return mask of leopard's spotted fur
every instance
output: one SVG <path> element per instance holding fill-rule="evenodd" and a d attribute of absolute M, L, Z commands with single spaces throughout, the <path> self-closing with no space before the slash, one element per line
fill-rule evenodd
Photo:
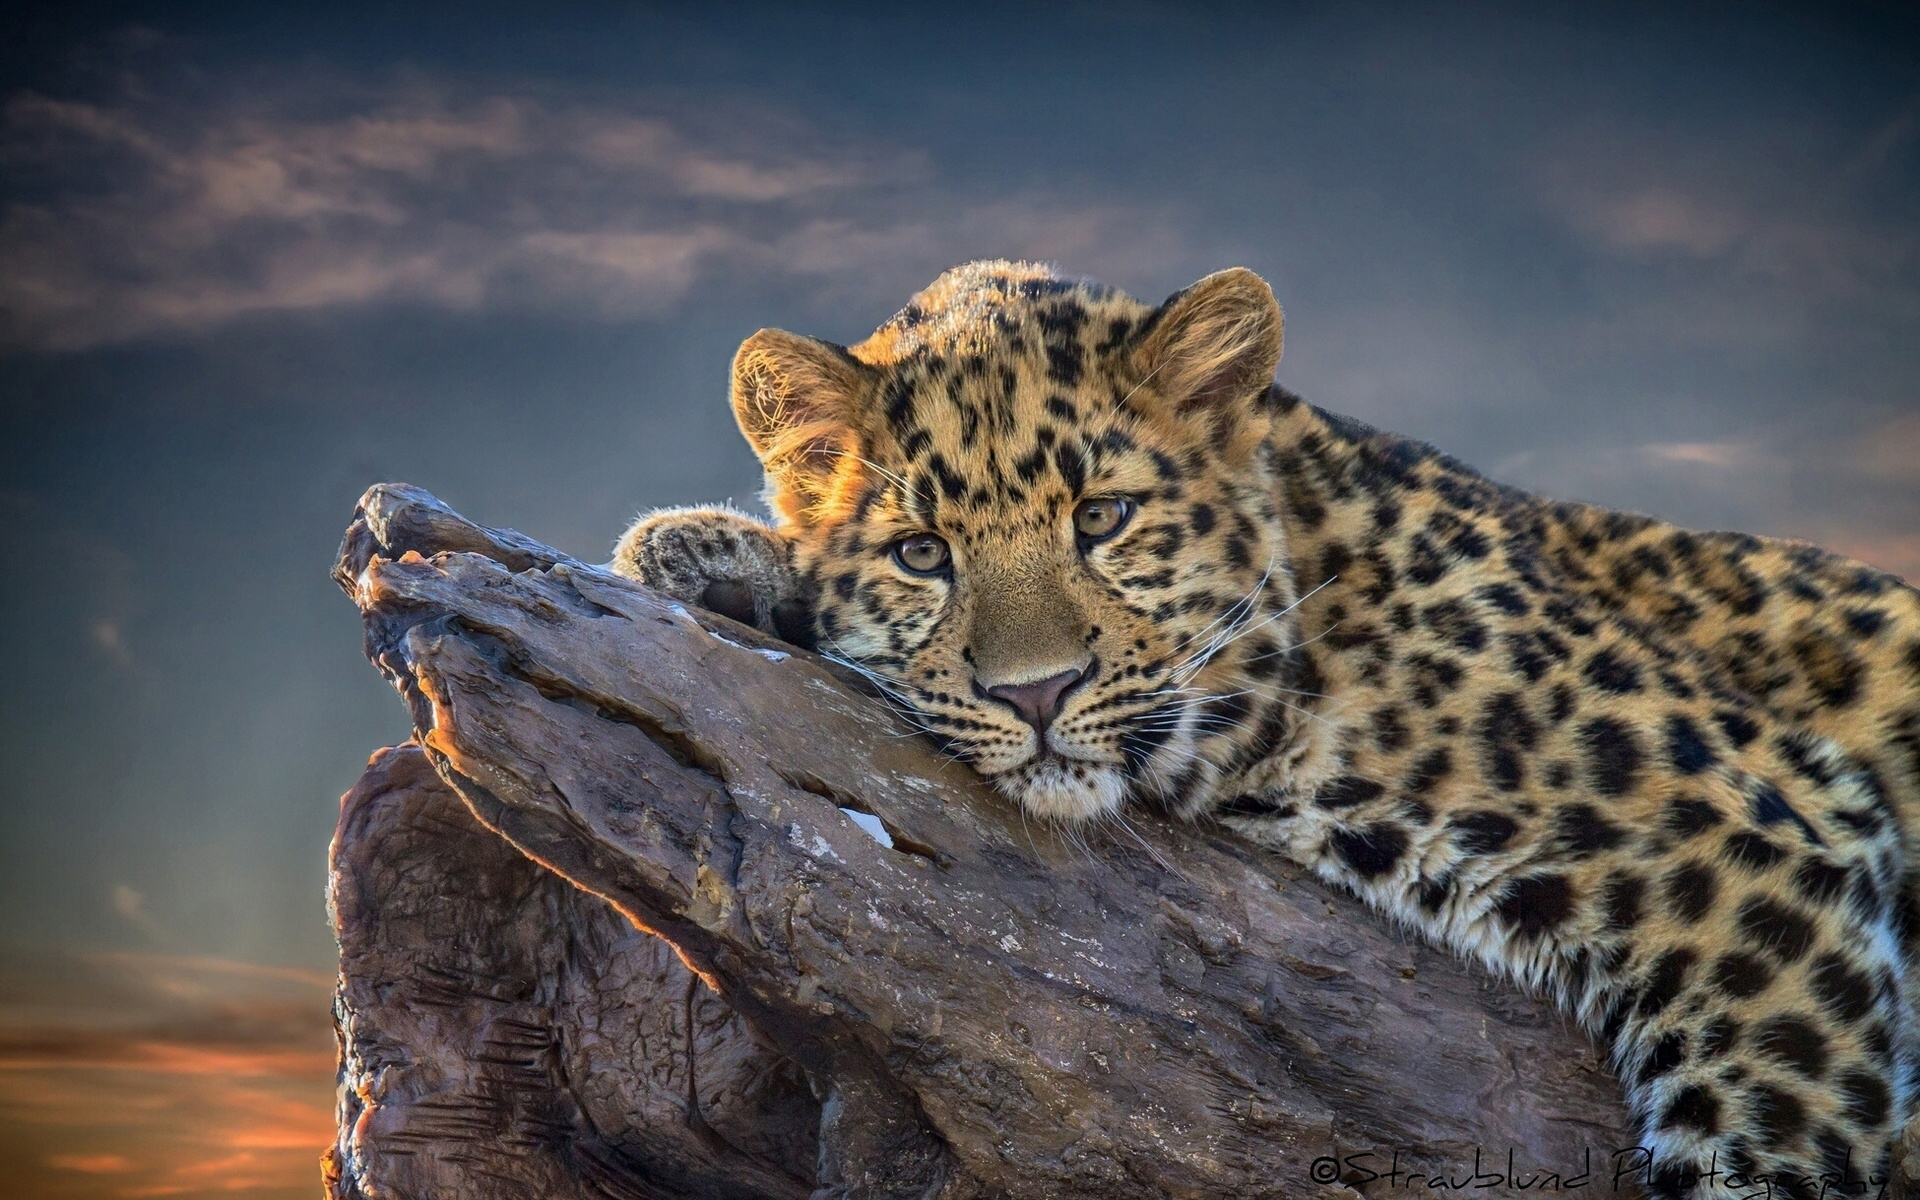
<path fill-rule="evenodd" d="M 774 609 L 801 616 L 781 628 L 861 667 L 1013 798 L 1040 815 L 1085 820 L 1143 798 L 1190 817 L 1208 814 L 1288 854 L 1429 937 L 1553 995 L 1604 1045 L 1673 1192 L 1691 1168 L 1769 1175 L 1779 1195 L 1819 1195 L 1821 1172 L 1882 1176 L 1915 1094 L 1913 837 L 1920 817 L 1920 595 L 1889 575 L 1803 545 L 1717 533 L 1541 498 L 1496 484 L 1427 447 L 1315 408 L 1273 384 L 1281 317 L 1265 285 L 1244 270 L 1212 276 L 1158 307 L 1025 264 L 992 262 L 951 271 L 852 350 L 768 331 L 748 340 L 736 362 L 735 409 L 766 464 L 779 532 L 718 509 L 645 517 L 624 539 L 615 564 L 692 600 L 717 598 L 769 628 Z M 986 690 L 1088 668 L 1044 733 Z M 1087 496 L 1131 499 L 1132 519 L 1105 542 L 1075 536 L 1073 506 Z M 915 575 L 889 553 L 902 537 L 928 531 L 952 548 L 946 575 Z"/>

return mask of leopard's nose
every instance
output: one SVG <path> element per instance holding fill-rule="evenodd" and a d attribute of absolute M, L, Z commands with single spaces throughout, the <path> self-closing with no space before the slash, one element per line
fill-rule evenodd
<path fill-rule="evenodd" d="M 985 689 L 987 695 L 1011 705 L 1039 734 L 1044 734 L 1059 713 L 1066 695 L 1077 684 L 1083 681 L 1090 672 L 1090 666 L 1071 669 L 1034 682 L 989 687 Z"/>

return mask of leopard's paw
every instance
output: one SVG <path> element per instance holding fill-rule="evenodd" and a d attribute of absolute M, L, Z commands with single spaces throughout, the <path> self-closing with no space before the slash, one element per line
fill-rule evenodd
<path fill-rule="evenodd" d="M 793 567 L 791 545 L 772 528 L 740 512 L 725 507 L 684 507 L 657 510 L 640 517 L 617 542 L 610 566 L 615 573 L 791 641 L 805 642 L 804 606 Z"/>

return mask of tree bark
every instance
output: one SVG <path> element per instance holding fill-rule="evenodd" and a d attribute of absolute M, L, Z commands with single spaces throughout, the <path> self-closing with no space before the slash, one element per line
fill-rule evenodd
<path fill-rule="evenodd" d="M 415 744 L 375 754 L 360 784 L 345 797 L 331 862 L 331 896 L 342 961 L 337 1010 L 343 1055 L 339 1141 L 328 1158 L 335 1197 L 530 1197 L 641 1200 L 707 1195 L 735 1200 L 805 1200 L 811 1189 L 819 1110 L 797 1069 L 755 1033 L 658 939 L 641 932 L 607 904 L 539 866 L 476 821 Z"/>
<path fill-rule="evenodd" d="M 964 767 L 944 759 L 827 662 L 513 535 L 472 525 L 417 489 L 381 484 L 363 497 L 335 573 L 364 613 L 368 655 L 407 699 L 420 746 L 381 754 L 343 805 L 331 880 L 341 947 L 342 1136 L 328 1163 L 333 1196 L 590 1197 L 1281 1197 L 1426 1189 L 1404 1173 L 1437 1171 L 1489 1195 L 1545 1172 L 1610 1193 L 1633 1161 L 1617 1089 L 1586 1041 L 1545 1004 L 1394 931 L 1357 903 L 1218 829 L 1135 818 L 1134 827 L 1067 834 L 1026 821 Z"/>

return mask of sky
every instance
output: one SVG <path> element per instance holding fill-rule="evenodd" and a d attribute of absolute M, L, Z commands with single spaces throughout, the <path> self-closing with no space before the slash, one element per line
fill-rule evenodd
<path fill-rule="evenodd" d="M 399 700 L 361 657 L 356 613 L 327 575 L 357 495 L 379 479 L 424 485 L 467 515 L 599 561 L 636 512 L 665 503 L 755 498 L 758 473 L 725 405 L 731 351 L 763 325 L 856 342 L 944 268 L 977 257 L 1035 257 L 1155 300 L 1216 269 L 1244 264 L 1271 281 L 1288 317 L 1281 381 L 1320 405 L 1432 442 L 1508 483 L 1707 527 L 1806 538 L 1920 579 L 1920 23 L 1892 8 L 1840 5 L 1577 6 L 1205 5 L 1116 0 L 1046 6 L 533 6 L 13 5 L 0 28 L 0 509 L 13 546 L 0 606 L 0 1154 L 44 1197 L 314 1196 L 332 1115 L 324 856 L 338 804 L 372 750 L 408 735 Z"/>

